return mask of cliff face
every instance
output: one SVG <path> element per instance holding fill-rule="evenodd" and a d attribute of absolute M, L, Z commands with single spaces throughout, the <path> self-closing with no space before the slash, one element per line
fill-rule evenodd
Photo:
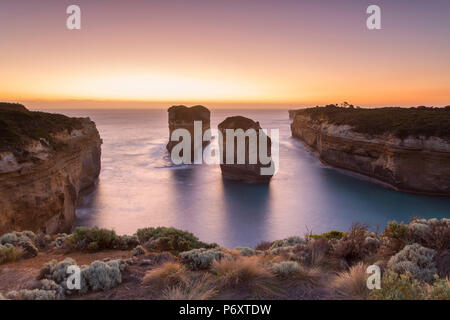
<path fill-rule="evenodd" d="M 45 138 L 37 140 L 26 138 L 26 142 L 13 150 L 4 149 L 0 151 L 0 234 L 14 230 L 22 230 L 43 231 L 49 233 L 66 232 L 70 230 L 75 219 L 75 209 L 81 195 L 95 185 L 100 172 L 101 140 L 94 122 L 87 119 L 77 119 L 77 129 L 61 130 L 51 134 L 52 143 L 61 146 L 55 149 Z"/>
<path fill-rule="evenodd" d="M 398 190 L 412 192 L 450 196 L 450 140 L 436 137 L 408 137 L 404 139 L 400 139 L 390 134 L 376 135 L 363 134 L 352 131 L 351 127 L 347 125 L 334 125 L 322 119 L 312 119 L 309 115 L 297 114 L 291 125 L 292 135 L 301 140 L 317 154 L 323 162 L 329 165 L 359 173 L 379 180 L 388 184 Z"/>

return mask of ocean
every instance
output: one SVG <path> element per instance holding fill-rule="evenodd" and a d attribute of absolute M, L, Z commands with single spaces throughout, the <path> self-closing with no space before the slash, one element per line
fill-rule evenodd
<path fill-rule="evenodd" d="M 96 123 L 102 139 L 102 168 L 98 186 L 94 192 L 87 196 L 77 210 L 76 226 L 95 226 L 113 229 L 119 234 L 131 234 L 142 227 L 170 226 L 192 232 L 203 241 L 214 242 L 227 247 L 244 246 L 253 247 L 262 241 L 269 241 L 295 235 L 303 236 L 308 233 L 320 233 L 335 230 L 347 231 L 354 222 L 368 223 L 370 230 L 383 229 L 390 220 L 406 222 L 413 217 L 436 218 L 450 217 L 450 198 L 416 195 L 393 191 L 364 178 L 325 166 L 299 141 L 291 137 L 288 110 L 221 110 L 211 111 L 211 127 L 216 129 L 218 124 L 228 116 L 241 115 L 260 122 L 262 128 L 278 128 L 280 132 L 280 162 L 279 171 L 268 185 L 251 185 L 223 180 L 219 165 L 172 165 L 165 147 L 169 137 L 167 110 L 48 110 L 72 116 L 88 116 Z"/>

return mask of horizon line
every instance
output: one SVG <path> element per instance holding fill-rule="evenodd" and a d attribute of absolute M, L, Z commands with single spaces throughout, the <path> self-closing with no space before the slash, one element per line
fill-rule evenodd
<path fill-rule="evenodd" d="M 277 108 L 274 106 L 286 106 L 291 105 L 292 108 L 323 106 L 338 103 L 336 102 L 325 102 L 285 101 L 267 101 L 245 100 L 229 100 L 225 101 L 221 100 L 187 100 L 183 101 L 179 100 L 140 100 L 118 99 L 13 99 L 1 99 L 0 102 L 19 103 L 32 108 L 35 103 L 40 108 L 56 109 L 60 108 L 65 109 L 71 109 L 63 106 L 54 105 L 59 103 L 80 104 L 85 104 L 76 107 L 80 109 L 97 109 L 93 106 L 86 106 L 86 104 L 103 104 L 110 103 L 115 105 L 106 108 L 103 106 L 97 106 L 98 109 L 162 109 L 166 107 L 158 107 L 154 104 L 164 104 L 168 107 L 175 105 L 185 105 L 189 106 L 198 105 L 202 105 L 206 106 L 209 104 L 208 108 L 215 109 L 231 109 L 240 105 L 246 106 L 252 108 L 259 107 L 263 109 L 269 109 L 270 106 Z M 445 107 L 448 105 L 436 105 L 419 103 L 417 104 L 396 104 L 362 103 L 353 105 L 365 108 L 388 107 L 415 107 L 424 105 L 431 107 Z M 118 103 L 126 103 L 135 104 L 134 108 L 129 108 L 117 106 Z M 145 104 L 153 104 L 153 106 L 150 105 L 137 107 L 136 105 L 142 105 Z M 229 107 L 222 107 L 226 105 Z"/>

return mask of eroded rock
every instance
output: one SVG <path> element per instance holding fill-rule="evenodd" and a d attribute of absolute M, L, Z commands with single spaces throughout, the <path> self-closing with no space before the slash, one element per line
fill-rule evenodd
<path fill-rule="evenodd" d="M 269 158 L 271 157 L 271 139 L 266 134 L 262 133 L 260 124 L 248 118 L 240 116 L 233 116 L 226 119 L 217 126 L 223 137 L 223 145 L 221 147 L 222 162 L 221 167 L 223 177 L 230 180 L 252 183 L 268 183 L 273 175 L 273 169 L 271 174 L 262 174 L 262 168 L 271 168 L 271 162 L 268 163 L 261 158 L 260 148 L 262 148 L 263 154 Z M 227 161 L 227 148 L 232 147 L 227 142 L 227 129 L 235 130 L 240 129 L 249 134 L 245 138 L 245 159 L 243 163 L 239 163 L 238 158 L 242 156 L 239 150 L 239 138 L 234 138 L 234 159 L 231 161 Z M 250 132 L 255 132 L 255 138 L 252 138 Z M 264 145 L 261 137 L 267 140 Z M 250 159 L 256 159 L 256 162 Z M 257 142 L 252 142 L 252 139 Z"/>

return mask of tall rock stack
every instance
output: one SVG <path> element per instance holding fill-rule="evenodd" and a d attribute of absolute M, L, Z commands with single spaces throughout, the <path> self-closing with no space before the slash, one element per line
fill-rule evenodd
<path fill-rule="evenodd" d="M 260 140 L 260 131 L 262 129 L 259 123 L 245 117 L 239 116 L 227 117 L 223 122 L 218 125 L 219 130 L 222 134 L 223 138 L 223 145 L 220 146 L 222 158 L 221 169 L 223 177 L 230 180 L 240 181 L 250 183 L 268 183 L 274 174 L 266 175 L 261 174 L 261 169 L 271 167 L 271 163 L 266 164 L 261 162 L 262 159 L 260 158 L 259 149 L 263 147 Z M 254 129 L 256 133 L 257 148 L 251 148 L 249 143 L 251 139 L 247 136 L 245 138 L 245 161 L 242 165 L 238 163 L 238 138 L 234 137 L 234 158 L 233 163 L 227 163 L 227 134 L 226 129 L 241 129 L 245 132 L 249 129 Z M 271 158 L 271 139 L 263 133 L 262 136 L 266 139 L 266 150 L 262 150 L 265 155 Z M 256 156 L 257 162 L 252 164 L 249 159 L 252 154 Z"/>
<path fill-rule="evenodd" d="M 169 141 L 166 147 L 170 154 L 172 151 L 173 147 L 179 143 L 179 141 L 170 141 L 173 132 L 177 129 L 185 129 L 189 131 L 191 135 L 191 156 L 192 162 L 194 159 L 194 121 L 201 121 L 202 124 L 201 129 L 202 138 L 206 130 L 210 129 L 210 111 L 206 107 L 199 105 L 188 107 L 181 105 L 173 106 L 168 109 L 169 131 Z M 202 147 L 204 147 L 210 143 L 210 141 L 202 141 Z"/>

